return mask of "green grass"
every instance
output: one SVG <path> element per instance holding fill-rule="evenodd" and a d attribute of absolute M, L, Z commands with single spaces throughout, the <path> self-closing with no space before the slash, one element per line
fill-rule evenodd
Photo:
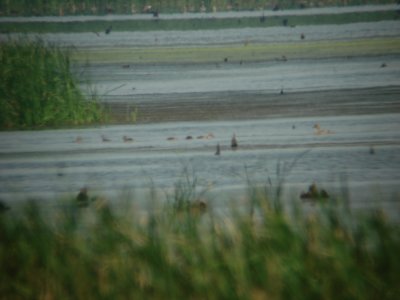
<path fill-rule="evenodd" d="M 277 60 L 282 60 L 283 54 L 288 59 L 301 59 L 312 58 L 314 59 L 336 57 L 349 57 L 365 55 L 387 55 L 400 53 L 400 39 L 396 38 L 380 38 L 333 41 L 300 41 L 300 37 L 298 42 L 273 43 L 263 44 L 254 43 L 250 40 L 243 41 L 243 44 L 195 47 L 161 47 L 119 48 L 94 50 L 80 50 L 75 52 L 72 57 L 75 60 L 82 63 L 88 59 L 92 62 L 145 64 L 152 63 L 223 63 L 225 57 L 228 58 L 228 63 L 251 62 Z"/>
<path fill-rule="evenodd" d="M 376 21 L 399 19 L 398 13 L 391 11 L 384 11 L 382 12 L 374 12 L 352 13 L 321 15 L 289 16 L 279 17 L 267 17 L 265 22 L 260 22 L 259 17 L 213 19 L 215 18 L 199 19 L 187 19 L 163 20 L 162 18 L 158 20 L 149 17 L 149 20 L 102 21 L 70 22 L 12 22 L 0 23 L 0 32 L 24 32 L 47 33 L 70 32 L 103 32 L 105 28 L 112 24 L 114 31 L 141 31 L 164 30 L 204 30 L 234 28 L 283 26 L 282 23 L 283 19 L 288 19 L 288 26 L 307 25 L 338 24 L 342 24 L 360 22 L 378 22 Z"/>
<path fill-rule="evenodd" d="M 75 79 L 70 70 L 70 55 L 69 51 L 56 46 L 47 44 L 41 40 L 29 41 L 21 39 L 15 41 L 9 40 L 0 44 L 0 125 L 0 129 L 27 129 L 49 127 L 80 125 L 99 122 L 105 117 L 95 98 L 85 99 L 80 90 Z"/>
<path fill-rule="evenodd" d="M 214 213 L 210 207 L 204 212 L 172 205 L 150 211 L 146 218 L 132 209 L 124 209 L 124 214 L 106 204 L 79 208 L 72 203 L 48 216 L 33 202 L 28 204 L 22 212 L 12 210 L 0 214 L 0 298 L 5 299 L 363 299 L 398 299 L 400 274 L 400 229 L 398 225 L 389 221 L 378 211 L 369 214 L 357 215 L 332 202 L 319 205 L 313 213 L 303 214 L 299 208 L 290 215 L 262 192 L 252 191 L 250 198 L 253 205 L 253 215 L 233 209 L 230 217 L 223 217 Z M 187 194 L 185 189 L 175 195 L 177 201 L 191 201 L 191 193 Z M 187 199 L 180 199 L 183 194 Z"/>

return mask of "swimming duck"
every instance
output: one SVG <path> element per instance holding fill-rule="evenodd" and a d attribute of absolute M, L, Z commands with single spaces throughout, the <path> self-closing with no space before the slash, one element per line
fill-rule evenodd
<path fill-rule="evenodd" d="M 102 137 L 102 141 L 105 142 L 110 142 L 111 140 L 104 136 L 104 135 L 100 136 Z"/>
<path fill-rule="evenodd" d="M 133 142 L 133 139 L 131 137 L 127 137 L 125 134 L 123 137 L 123 141 L 126 142 Z"/>

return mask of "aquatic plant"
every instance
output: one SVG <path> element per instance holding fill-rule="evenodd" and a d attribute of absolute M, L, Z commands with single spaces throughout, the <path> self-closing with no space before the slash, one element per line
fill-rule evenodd
<path fill-rule="evenodd" d="M 45 42 L 40 39 L 30 40 L 22 39 L 10 40 L 0 44 L 0 104 L 2 108 L 0 112 L 0 129 L 25 128 L 38 128 L 52 126 L 78 125 L 98 122 L 103 118 L 103 114 L 95 99 L 86 100 L 82 94 L 70 69 L 70 55 L 69 51 Z"/>

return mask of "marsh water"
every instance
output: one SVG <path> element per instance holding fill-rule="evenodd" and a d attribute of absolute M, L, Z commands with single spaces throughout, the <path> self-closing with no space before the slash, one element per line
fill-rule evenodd
<path fill-rule="evenodd" d="M 298 201 L 300 192 L 305 191 L 313 181 L 333 195 L 350 194 L 351 205 L 355 207 L 381 207 L 392 213 L 398 213 L 400 192 L 400 102 L 398 98 L 400 73 L 400 56 L 393 55 L 311 60 L 289 60 L 284 63 L 277 61 L 243 64 L 182 64 L 135 66 L 124 68 L 119 64 L 98 64 L 74 66 L 83 83 L 88 77 L 104 103 L 121 102 L 132 103 L 151 116 L 134 125 L 113 125 L 79 129 L 0 132 L 0 198 L 11 203 L 29 198 L 49 199 L 66 196 L 75 196 L 81 187 L 87 186 L 92 194 L 104 195 L 110 199 L 120 199 L 124 193 L 148 193 L 154 186 L 162 194 L 170 194 L 177 183 L 187 181 L 196 182 L 198 192 L 207 191 L 205 195 L 217 208 L 231 198 L 242 198 L 249 183 L 274 189 L 283 177 L 287 199 Z M 299 28 L 252 29 L 217 31 L 129 33 L 116 32 L 102 39 L 88 39 L 88 34 L 44 35 L 47 39 L 80 47 L 101 47 L 142 45 L 151 46 L 175 44 L 215 44 L 223 35 L 227 39 L 226 43 L 235 43 L 245 38 L 262 39 L 281 37 L 288 40 L 302 32 L 312 39 L 326 37 L 336 39 L 382 36 L 399 36 L 400 21 L 377 22 L 336 26 L 306 26 Z M 347 90 L 355 95 L 370 88 L 364 97 L 355 96 L 345 100 L 334 99 L 335 91 Z M 240 144 L 237 150 L 230 149 L 230 140 L 235 133 Z M 314 124 L 319 124 L 326 134 L 315 134 Z M 221 144 L 221 155 L 215 155 L 216 144 Z M 160 118 L 151 114 L 152 108 L 160 114 Z M 123 136 L 131 137 L 134 141 L 124 142 Z M 282 30 L 293 30 L 283 36 Z M 87 88 L 82 82 L 82 90 L 87 93 Z M 102 142 L 102 135 L 110 141 Z M 379 89 L 374 98 L 374 89 Z"/>

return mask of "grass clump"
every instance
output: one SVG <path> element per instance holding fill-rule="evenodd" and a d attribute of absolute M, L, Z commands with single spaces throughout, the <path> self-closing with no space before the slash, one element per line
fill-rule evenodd
<path fill-rule="evenodd" d="M 397 256 L 400 250 L 400 231 L 398 225 L 387 221 L 383 214 L 376 213 L 360 216 L 346 212 L 335 205 L 322 206 L 313 214 L 304 215 L 300 213 L 290 217 L 282 209 L 277 210 L 265 196 L 255 192 L 251 202 L 256 203 L 256 213 L 252 218 L 248 213 L 236 211 L 229 217 L 218 216 L 209 209 L 200 215 L 191 211 L 171 208 L 152 212 L 144 219 L 136 212 L 121 215 L 107 205 L 86 208 L 68 207 L 46 219 L 37 204 L 30 203 L 23 212 L 15 213 L 11 210 L 0 215 L 0 262 L 2 269 L 0 276 L 0 297 L 6 299 L 238 299 L 399 299 L 400 263 Z"/>
<path fill-rule="evenodd" d="M 48 44 L 39 39 L 33 41 L 23 40 L 8 40 L 0 45 L 0 125 L 0 129 L 29 128 L 39 128 L 53 126 L 66 126 L 86 124 L 98 122 L 103 118 L 103 114 L 94 98 L 89 100 L 85 99 L 79 88 L 75 79 L 70 70 L 70 63 L 69 52 L 54 45 Z"/>

